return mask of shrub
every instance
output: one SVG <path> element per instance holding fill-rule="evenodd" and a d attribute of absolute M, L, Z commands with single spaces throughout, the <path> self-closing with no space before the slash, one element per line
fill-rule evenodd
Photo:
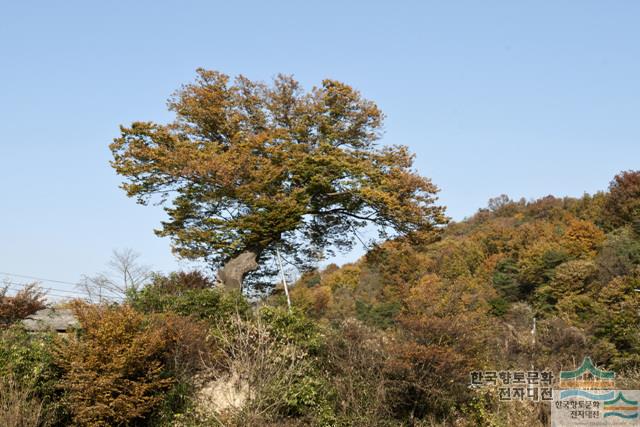
<path fill-rule="evenodd" d="M 457 402 L 468 400 L 469 393 L 465 383 L 469 372 L 473 371 L 473 366 L 470 362 L 470 357 L 462 354 L 450 347 L 433 344 L 422 344 L 408 340 L 395 343 L 389 352 L 395 356 L 388 360 L 384 371 L 388 382 L 391 408 L 395 417 L 404 419 L 415 416 L 421 418 L 429 414 L 445 415 L 453 410 Z"/>
<path fill-rule="evenodd" d="M 177 272 L 173 272 L 166 276 L 159 274 L 155 274 L 152 278 L 150 286 L 155 288 L 164 294 L 177 294 L 189 290 L 193 290 L 210 289 L 215 287 L 215 283 L 209 278 L 199 271 L 195 270 L 194 271 L 186 272 L 181 271 Z"/>
<path fill-rule="evenodd" d="M 64 401 L 75 425 L 107 426 L 141 424 L 163 400 L 163 394 L 172 386 L 173 378 L 167 376 L 165 362 L 170 341 L 166 329 L 157 323 L 149 322 L 145 317 L 128 306 L 114 307 L 82 305 L 78 303 L 74 306 L 82 328 L 80 333 L 59 342 L 55 362 L 64 372 L 59 386 L 65 391 Z"/>
<path fill-rule="evenodd" d="M 509 302 L 505 300 L 505 299 L 501 297 L 497 297 L 490 300 L 488 302 L 491 308 L 490 313 L 497 317 L 501 317 L 505 315 L 508 311 L 509 307 Z"/>
<path fill-rule="evenodd" d="M 294 309 L 290 312 L 283 308 L 266 306 L 261 309 L 259 314 L 262 321 L 275 338 L 284 344 L 292 344 L 312 354 L 317 354 L 322 345 L 322 339 L 320 335 L 320 331 L 316 322 L 304 315 L 301 311 Z"/>
<path fill-rule="evenodd" d="M 213 283 L 199 272 L 192 272 L 188 273 L 180 272 L 166 276 L 156 275 L 151 283 L 140 291 L 130 293 L 129 300 L 134 308 L 144 313 L 172 312 L 184 316 L 190 316 L 213 321 L 219 321 L 240 313 L 243 317 L 248 315 L 250 307 L 245 298 L 238 292 L 227 292 L 213 287 Z"/>
<path fill-rule="evenodd" d="M 20 407 L 16 407 L 14 411 L 7 408 L 3 415 L 10 418 L 0 419 L 0 425 L 12 425 L 7 420 L 20 414 L 23 409 L 27 412 L 38 408 L 42 409 L 41 413 L 47 413 L 47 420 L 52 422 L 63 415 L 59 402 L 59 398 L 56 387 L 59 377 L 59 373 L 53 365 L 52 347 L 53 341 L 53 336 L 49 334 L 29 334 L 17 325 L 0 332 L 0 376 L 3 380 L 1 385 L 0 398 L 4 405 L 12 406 L 14 400 L 21 400 Z M 24 425 L 31 425 L 26 420 Z"/>
<path fill-rule="evenodd" d="M 45 420 L 42 402 L 35 395 L 35 391 L 27 386 L 21 383 L 12 375 L 0 376 L 0 424 L 4 427 L 35 427 L 47 425 Z"/>
<path fill-rule="evenodd" d="M 186 411 L 192 406 L 195 387 L 195 378 L 203 369 L 216 363 L 216 358 L 220 356 L 220 351 L 213 346 L 213 342 L 208 339 L 209 327 L 206 322 L 188 317 L 178 316 L 171 313 L 152 316 L 151 321 L 165 330 L 168 350 L 165 359 L 165 373 L 174 379 L 171 388 L 164 394 L 164 398 L 153 417 L 152 425 L 174 425 L 176 414 L 180 414 Z"/>
<path fill-rule="evenodd" d="M 0 332 L 0 376 L 12 376 L 17 381 L 30 387 L 36 387 L 38 391 L 46 394 L 52 390 L 55 381 L 56 373 L 52 365 L 53 357 L 51 353 L 53 338 L 50 334 L 30 335 L 18 325 Z"/>
<path fill-rule="evenodd" d="M 423 417 L 429 414 L 445 416 L 470 397 L 467 383 L 468 373 L 485 365 L 489 358 L 488 349 L 490 345 L 491 319 L 488 315 L 490 306 L 487 300 L 495 297 L 495 292 L 487 284 L 464 278 L 456 281 L 443 280 L 434 275 L 428 275 L 411 288 L 404 302 L 405 309 L 398 317 L 399 328 L 394 339 L 388 341 L 386 351 L 391 355 L 385 364 L 385 376 L 388 381 L 390 404 L 395 417 L 402 419 L 415 416 Z"/>
<path fill-rule="evenodd" d="M 322 368 L 326 370 L 331 387 L 335 392 L 335 413 L 339 421 L 338 425 L 359 426 L 386 425 L 385 420 L 390 420 L 389 403 L 390 399 L 387 382 L 384 371 L 387 361 L 391 356 L 386 350 L 383 342 L 391 337 L 389 333 L 379 331 L 354 320 L 349 320 L 341 323 L 328 334 L 326 341 L 326 349 L 323 353 L 322 362 Z"/>
<path fill-rule="evenodd" d="M 206 406 L 215 410 L 208 416 L 221 420 L 224 425 L 240 426 L 251 425 L 298 425 L 327 425 L 334 415 L 330 403 L 330 388 L 318 368 L 315 358 L 310 355 L 309 348 L 317 348 L 315 328 L 311 329 L 311 335 L 304 331 L 305 326 L 313 325 L 302 320 L 300 313 L 288 314 L 285 310 L 265 308 L 259 317 L 251 321 L 244 320 L 237 316 L 229 323 L 219 325 L 210 337 L 222 354 L 216 359 L 212 369 L 216 378 L 207 389 L 212 390 L 212 402 Z M 220 399 L 234 401 L 225 405 Z"/>
<path fill-rule="evenodd" d="M 45 293 L 35 284 L 29 284 L 16 293 L 14 297 L 7 296 L 8 286 L 0 288 L 0 326 L 6 326 L 25 318 L 46 307 L 45 302 Z"/>

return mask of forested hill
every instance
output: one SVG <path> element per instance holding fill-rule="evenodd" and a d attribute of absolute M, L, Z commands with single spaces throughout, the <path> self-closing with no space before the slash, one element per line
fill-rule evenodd
<path fill-rule="evenodd" d="M 387 366 L 399 380 L 394 395 L 413 412 L 425 402 L 460 400 L 464 397 L 470 371 L 474 369 L 542 368 L 556 371 L 579 363 L 587 354 L 597 363 L 617 371 L 629 370 L 640 365 L 640 310 L 640 250 L 640 172 L 624 172 L 615 177 L 608 191 L 576 198 L 545 197 L 534 201 L 513 201 L 504 195 L 489 201 L 488 207 L 466 220 L 448 225 L 433 242 L 421 244 L 400 240 L 388 242 L 354 263 L 338 268 L 334 266 L 304 276 L 293 291 L 294 303 L 315 317 L 332 321 L 354 317 L 387 335 Z"/>

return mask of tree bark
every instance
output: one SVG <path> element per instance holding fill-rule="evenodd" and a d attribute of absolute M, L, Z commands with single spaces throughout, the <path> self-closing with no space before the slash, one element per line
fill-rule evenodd
<path fill-rule="evenodd" d="M 230 290 L 236 289 L 241 291 L 244 278 L 248 273 L 257 269 L 258 265 L 256 260 L 258 255 L 255 251 L 246 250 L 228 261 L 224 265 L 217 273 L 218 280 L 222 283 L 225 289 Z"/>

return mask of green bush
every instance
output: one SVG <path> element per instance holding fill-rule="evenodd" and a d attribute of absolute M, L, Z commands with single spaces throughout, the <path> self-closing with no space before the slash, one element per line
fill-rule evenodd
<path fill-rule="evenodd" d="M 278 340 L 284 343 L 292 344 L 312 354 L 317 354 L 320 350 L 322 346 L 322 339 L 318 324 L 308 317 L 300 310 L 294 309 L 290 312 L 283 308 L 266 306 L 261 309 L 259 314 L 261 319 Z"/>
<path fill-rule="evenodd" d="M 384 302 L 372 304 L 357 299 L 355 305 L 357 319 L 363 321 L 365 324 L 383 329 L 388 328 L 394 325 L 394 319 L 401 309 L 401 305 L 398 301 Z"/>
<path fill-rule="evenodd" d="M 286 390 L 274 390 L 284 394 L 284 398 L 286 405 L 282 408 L 284 416 L 291 417 L 301 417 L 310 415 L 314 415 L 322 420 L 321 425 L 333 418 L 333 410 L 331 407 L 329 399 L 330 395 L 330 386 L 320 377 L 319 373 L 312 369 L 307 369 L 306 371 L 298 372 L 298 376 L 292 384 Z"/>
<path fill-rule="evenodd" d="M 129 293 L 128 298 L 131 305 L 137 310 L 144 313 L 172 312 L 184 316 L 191 316 L 201 319 L 216 321 L 222 320 L 237 314 L 244 318 L 250 313 L 250 305 L 239 292 L 229 292 L 213 287 L 213 283 L 199 272 L 192 272 L 188 273 L 180 272 L 166 276 L 156 275 L 150 284 L 139 291 Z"/>
<path fill-rule="evenodd" d="M 488 302 L 491 308 L 490 313 L 498 317 L 504 316 L 507 312 L 509 308 L 509 303 L 503 297 L 500 297 L 489 300 Z"/>
<path fill-rule="evenodd" d="M 54 336 L 50 334 L 30 334 L 18 325 L 0 332 L 0 377 L 11 380 L 12 390 L 28 391 L 31 399 L 40 400 L 43 411 L 47 413 L 49 421 L 63 415 L 57 390 L 57 383 L 61 372 L 54 367 L 52 351 L 54 340 Z"/>

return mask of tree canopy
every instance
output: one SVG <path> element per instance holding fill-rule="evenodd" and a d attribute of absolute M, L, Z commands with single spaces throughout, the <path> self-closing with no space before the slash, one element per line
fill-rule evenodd
<path fill-rule="evenodd" d="M 110 146 L 113 156 L 112 167 L 125 178 L 122 188 L 140 203 L 158 202 L 164 204 L 168 218 L 156 232 L 160 236 L 171 236 L 174 253 L 189 259 L 203 259 L 220 268 L 219 275 L 228 285 L 239 286 L 247 273 L 258 268 L 264 273 L 276 248 L 300 266 L 309 265 L 320 250 L 348 250 L 354 245 L 354 233 L 366 226 L 374 226 L 380 238 L 396 235 L 419 235 L 445 223 L 444 208 L 435 205 L 437 188 L 430 180 L 417 174 L 412 168 L 413 156 L 404 145 L 382 146 L 377 143 L 381 135 L 383 115 L 377 105 L 346 84 L 333 80 L 323 80 L 321 85 L 305 92 L 291 76 L 279 75 L 269 84 L 239 76 L 233 80 L 221 72 L 198 69 L 196 81 L 183 86 L 169 99 L 168 106 L 176 118 L 169 124 L 137 122 L 121 127 L 121 134 Z"/>
<path fill-rule="evenodd" d="M 609 222 L 616 227 L 629 223 L 640 225 L 640 171 L 624 171 L 615 176 L 611 182 L 609 188 L 609 194 L 606 208 L 609 215 Z"/>

